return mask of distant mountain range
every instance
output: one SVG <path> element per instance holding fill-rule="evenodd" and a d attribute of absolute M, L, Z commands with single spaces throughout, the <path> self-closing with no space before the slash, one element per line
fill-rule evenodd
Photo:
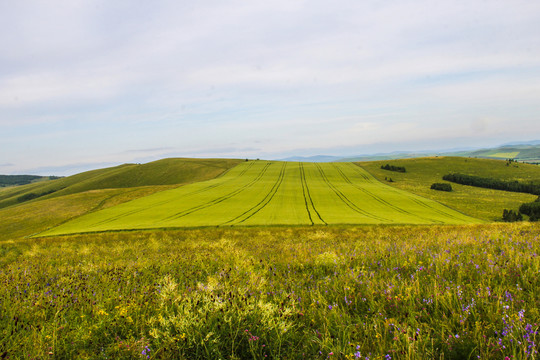
<path fill-rule="evenodd" d="M 386 160 L 433 156 L 447 156 L 472 157 L 494 159 L 513 159 L 517 161 L 533 163 L 540 163 L 540 139 L 531 141 L 507 143 L 494 148 L 476 149 L 467 149 L 452 151 L 428 151 L 412 152 L 402 151 L 387 153 L 369 154 L 350 157 L 322 155 L 303 157 L 302 156 L 290 157 L 279 160 L 290 161 L 313 162 L 348 162 L 367 161 Z"/>

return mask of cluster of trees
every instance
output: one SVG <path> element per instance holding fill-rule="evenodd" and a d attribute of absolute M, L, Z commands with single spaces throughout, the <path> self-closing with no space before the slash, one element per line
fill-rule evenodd
<path fill-rule="evenodd" d="M 522 214 L 519 212 L 515 212 L 514 210 L 510 210 L 504 209 L 503 212 L 503 221 L 507 222 L 511 222 L 522 221 L 523 219 Z"/>
<path fill-rule="evenodd" d="M 431 189 L 442 191 L 444 191 L 451 192 L 452 190 L 451 184 L 445 183 L 435 183 L 431 185 Z"/>
<path fill-rule="evenodd" d="M 31 175 L 0 175 L 0 187 L 12 186 L 17 185 L 23 185 L 31 183 L 31 182 L 41 178 L 41 176 Z"/>
<path fill-rule="evenodd" d="M 534 195 L 540 195 L 540 184 L 527 183 L 516 181 L 507 181 L 491 178 L 486 178 L 477 176 L 454 173 L 443 176 L 443 180 L 444 180 L 460 184 L 492 189 L 533 194 Z"/>
<path fill-rule="evenodd" d="M 529 220 L 532 221 L 536 221 L 540 220 L 540 195 L 538 199 L 537 199 L 533 202 L 529 203 L 525 203 L 520 206 L 519 211 L 521 213 L 529 216 Z"/>
<path fill-rule="evenodd" d="M 443 180 L 454 182 L 459 184 L 506 191 L 527 193 L 539 196 L 534 202 L 529 203 L 525 203 L 520 206 L 518 211 L 504 209 L 502 219 L 507 222 L 523 221 L 523 215 L 528 215 L 530 221 L 539 221 L 540 219 L 540 184 L 519 182 L 520 181 L 507 181 L 491 178 L 486 178 L 477 176 L 454 173 L 443 176 Z M 433 189 L 436 184 L 433 184 L 431 188 Z M 508 161 L 511 162 L 510 158 Z"/>
<path fill-rule="evenodd" d="M 406 171 L 405 167 L 397 166 L 387 164 L 385 165 L 381 165 L 381 169 L 392 171 L 405 173 Z"/>
<path fill-rule="evenodd" d="M 18 197 L 17 200 L 19 202 L 23 202 L 35 199 L 55 192 L 57 190 L 51 190 L 41 193 L 28 193 Z"/>

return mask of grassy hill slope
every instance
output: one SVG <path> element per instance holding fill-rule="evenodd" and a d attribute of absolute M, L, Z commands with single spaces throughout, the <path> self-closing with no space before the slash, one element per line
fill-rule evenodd
<path fill-rule="evenodd" d="M 240 162 L 240 160 L 196 159 L 166 159 L 142 165 L 133 164 L 91 171 L 60 179 L 14 187 L 0 189 L 0 201 L 5 207 L 0 209 L 0 240 L 16 239 L 36 233 L 58 225 L 75 217 L 169 189 L 175 188 L 183 184 L 210 179 L 220 175 Z M 30 193 L 42 193 L 61 186 L 63 189 L 30 201 L 19 203 L 17 197 Z"/>
<path fill-rule="evenodd" d="M 513 163 L 507 166 L 506 161 L 455 157 L 435 157 L 433 158 L 424 158 L 362 162 L 357 164 L 368 171 L 378 179 L 384 181 L 385 177 L 391 178 L 395 181 L 389 184 L 397 188 L 408 191 L 439 202 L 459 211 L 474 217 L 490 221 L 500 220 L 504 209 L 517 209 L 521 203 L 533 201 L 538 197 L 532 195 L 480 188 L 451 183 L 453 192 L 444 192 L 429 189 L 432 183 L 443 182 L 442 177 L 446 174 L 453 172 L 507 180 L 514 180 L 540 182 L 540 167 L 535 165 Z M 381 165 L 405 166 L 407 173 L 401 173 L 380 169 Z"/>
<path fill-rule="evenodd" d="M 154 193 L 176 187 L 176 185 L 165 185 L 163 186 L 152 186 L 121 189 L 112 189 L 94 190 L 38 201 L 33 201 L 16 206 L 0 209 L 0 240 L 13 240 L 31 235 L 61 224 L 69 220 L 87 213 L 114 206 L 127 201 L 150 195 Z"/>
<path fill-rule="evenodd" d="M 209 226 L 276 225 L 348 224 L 454 224 L 478 222 L 477 220 L 459 213 L 437 203 L 407 192 L 390 187 L 376 180 L 365 171 L 350 163 L 307 163 L 255 161 L 241 164 L 222 177 L 158 193 L 80 217 L 39 235 L 54 235 L 74 233 L 119 230 Z"/>
<path fill-rule="evenodd" d="M 94 170 L 59 179 L 3 189 L 0 193 L 0 208 L 21 204 L 19 198 L 31 194 L 36 194 L 36 199 L 41 200 L 98 189 L 125 188 L 155 185 L 167 185 L 182 184 L 211 179 L 220 175 L 227 170 L 241 162 L 241 160 L 229 159 L 193 159 L 173 158 L 160 160 L 144 164 L 126 164 L 109 168 Z"/>

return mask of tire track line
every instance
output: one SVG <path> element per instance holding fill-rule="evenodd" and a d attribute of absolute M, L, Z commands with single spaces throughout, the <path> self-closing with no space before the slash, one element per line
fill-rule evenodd
<path fill-rule="evenodd" d="M 321 166 L 316 163 L 316 165 L 323 179 L 326 183 L 334 192 L 348 207 L 357 212 L 365 216 L 379 221 L 394 222 L 394 221 L 371 214 L 360 208 L 351 201 L 338 189 L 329 181 Z"/>
<path fill-rule="evenodd" d="M 299 166 L 301 183 L 305 206 L 308 216 L 309 220 L 311 223 L 311 225 L 314 225 L 313 219 L 312 219 L 310 210 L 309 209 L 308 202 L 306 196 L 306 188 L 304 176 L 305 178 L 305 176 L 302 162 L 299 162 Z"/>
<path fill-rule="evenodd" d="M 442 210 L 436 208 L 428 204 L 421 200 L 417 199 L 413 197 L 410 197 L 412 200 L 421 206 L 422 206 L 431 210 L 439 214 L 459 221 L 461 222 L 464 220 L 452 214 L 450 214 Z"/>
<path fill-rule="evenodd" d="M 270 202 L 277 192 L 283 181 L 287 164 L 288 163 L 284 162 L 281 169 L 277 180 L 274 184 L 270 190 L 261 201 L 254 206 L 244 212 L 240 215 L 220 225 L 226 225 L 239 219 L 243 217 L 247 214 L 249 215 L 236 223 L 239 224 L 247 220 L 253 216 L 261 210 Z M 248 213 L 252 212 L 251 214 Z"/>
<path fill-rule="evenodd" d="M 267 170 L 271 165 L 269 161 L 261 171 L 256 178 L 249 183 L 227 194 L 212 200 L 206 203 L 198 205 L 189 209 L 184 210 L 159 221 L 157 223 L 167 222 L 165 221 L 173 220 L 189 215 L 193 213 L 207 208 L 216 205 L 233 197 L 237 195 L 253 185 L 259 181 L 263 177 Z"/>
<path fill-rule="evenodd" d="M 97 223 L 90 225 L 89 228 L 93 228 L 94 227 L 112 222 L 125 217 L 157 207 L 173 202 L 177 201 L 179 199 L 176 197 L 172 197 L 174 198 L 158 202 L 149 207 L 143 207 L 126 212 L 113 217 L 111 217 Z M 243 175 L 253 166 L 254 162 L 252 162 L 239 174 L 236 176 L 221 182 L 217 184 L 213 184 L 206 187 L 202 189 L 199 189 L 189 193 L 180 196 L 183 197 L 201 193 L 218 187 L 235 180 Z"/>
<path fill-rule="evenodd" d="M 309 199 L 309 203 L 313 209 L 313 210 L 317 215 L 318 218 L 326 225 L 328 225 L 323 219 L 319 212 L 317 210 L 315 206 L 307 183 L 307 179 L 305 173 L 304 164 L 300 162 L 301 175 L 301 179 L 303 188 L 303 192 L 305 186 L 305 190 L 304 197 L 306 205 L 306 209 L 308 213 L 309 218 L 312 223 L 313 226 L 315 224 L 314 223 L 312 219 L 311 214 L 309 210 L 309 206 L 305 196 L 307 193 L 307 198 Z"/>
<path fill-rule="evenodd" d="M 403 214 L 419 218 L 431 222 L 435 221 L 434 219 L 424 217 L 420 215 L 414 214 L 393 204 L 374 194 L 368 190 L 357 184 L 352 182 L 348 176 L 335 164 L 333 164 L 338 172 L 346 182 L 364 193 L 369 196 L 376 201 L 394 210 Z M 436 221 L 437 223 L 441 223 L 443 222 Z"/>
<path fill-rule="evenodd" d="M 464 221 L 457 216 L 448 213 L 442 210 L 436 208 L 430 205 L 419 199 L 413 194 L 406 192 L 406 196 L 414 202 L 423 207 L 431 210 L 439 214 L 459 221 Z M 366 179 L 366 176 L 358 166 L 350 164 L 355 167 L 357 167 L 353 169 Z M 444 222 L 439 220 L 431 219 L 427 219 L 437 223 L 445 224 Z M 401 193 L 396 188 L 390 187 L 394 193 Z"/>

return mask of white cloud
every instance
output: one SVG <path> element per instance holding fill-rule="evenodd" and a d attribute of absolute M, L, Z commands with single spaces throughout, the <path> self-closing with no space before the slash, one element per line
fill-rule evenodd
<path fill-rule="evenodd" d="M 0 2 L 0 45 L 5 50 L 0 55 L 0 124 L 10 136 L 0 142 L 1 154 L 17 152 L 0 162 L 30 163 L 25 144 L 32 140 L 31 149 L 73 164 L 87 150 L 100 159 L 132 149 L 174 148 L 181 152 L 201 153 L 206 149 L 254 149 L 267 154 L 306 148 L 327 148 L 398 141 L 404 137 L 421 141 L 443 137 L 502 137 L 500 128 L 512 128 L 508 136 L 529 138 L 531 132 L 539 133 L 540 70 L 537 63 L 540 56 L 540 3 L 532 1 L 493 0 L 488 2 L 408 0 L 371 2 L 346 0 L 329 3 L 325 1 L 211 1 L 193 2 L 163 1 L 151 2 L 75 0 L 68 4 L 54 1 Z M 498 119 L 479 132 L 472 124 L 481 119 Z"/>

